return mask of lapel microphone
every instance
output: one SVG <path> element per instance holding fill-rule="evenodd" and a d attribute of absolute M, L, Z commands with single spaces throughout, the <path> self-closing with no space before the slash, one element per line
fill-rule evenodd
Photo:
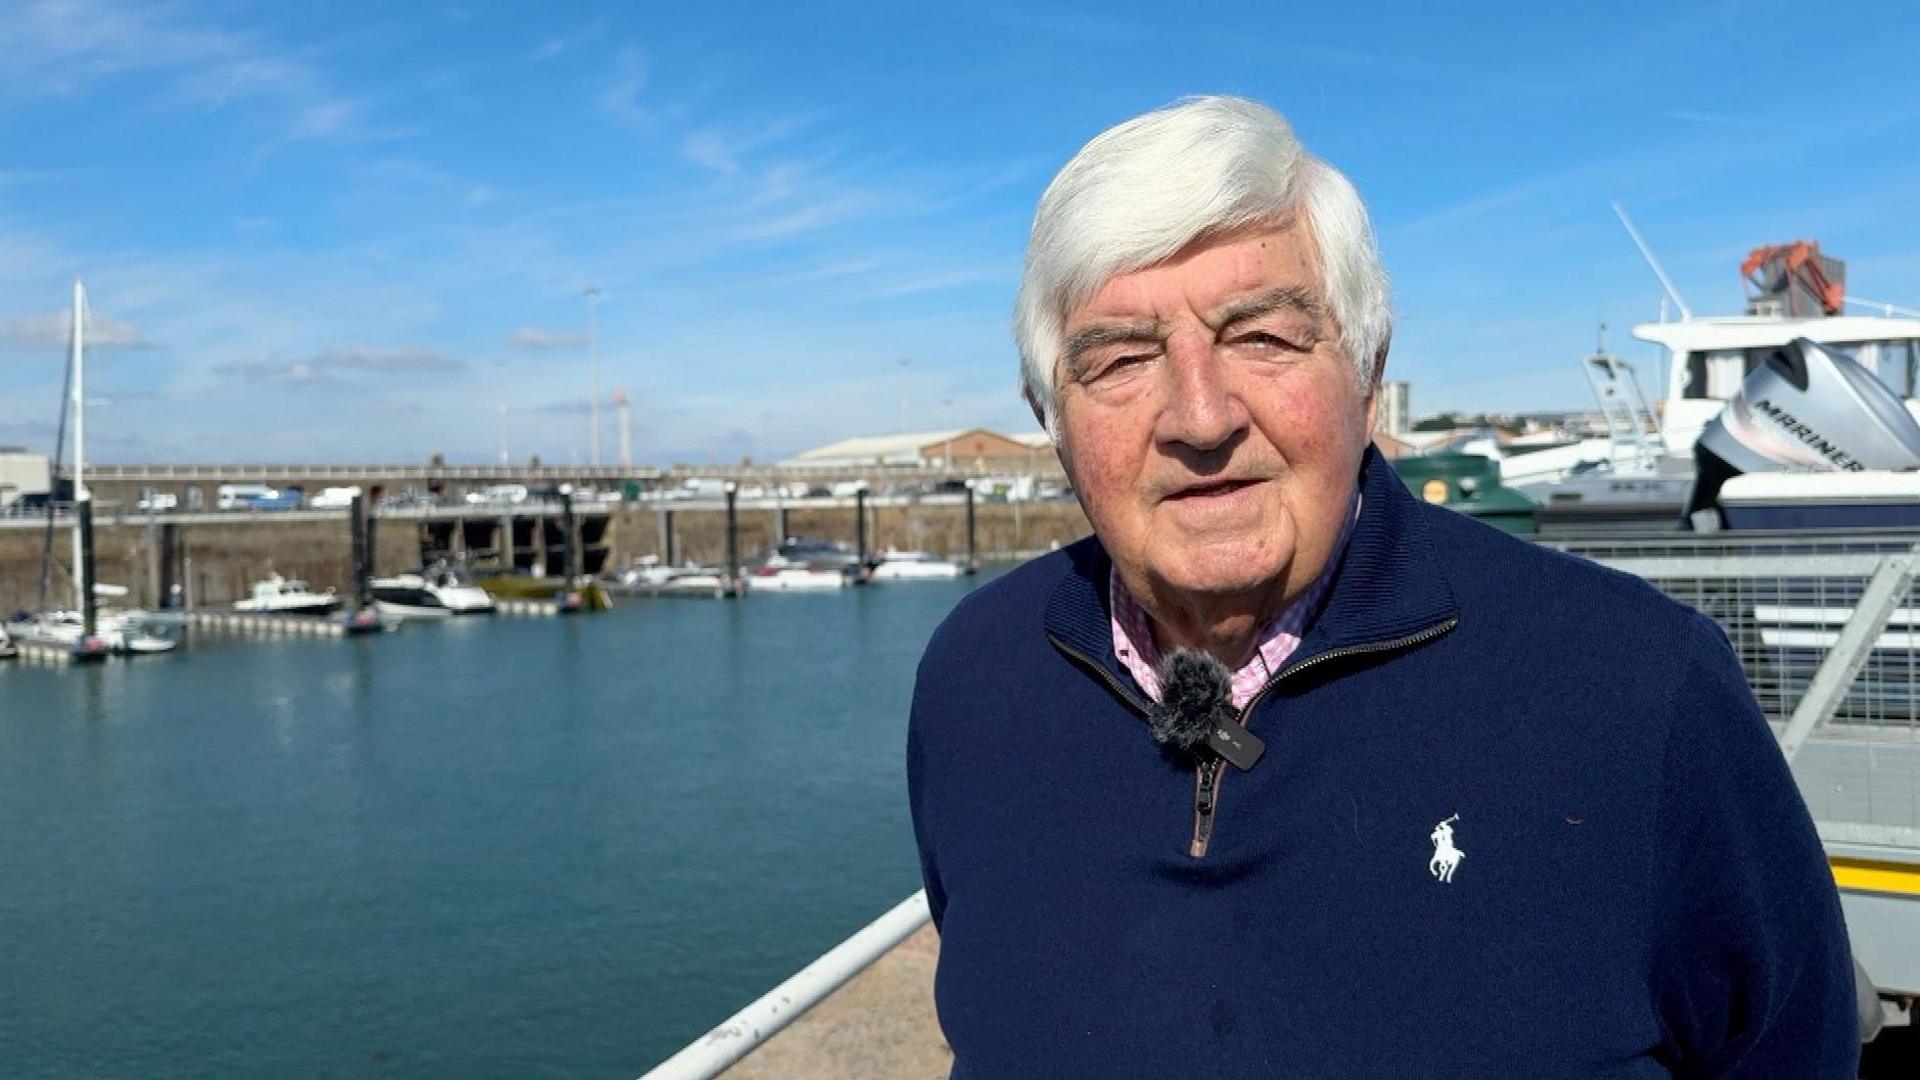
<path fill-rule="evenodd" d="M 1183 647 L 1174 649 L 1164 657 L 1157 671 L 1162 690 L 1162 702 L 1151 711 L 1148 722 L 1155 741 L 1202 761 L 1208 754 L 1218 755 L 1241 771 L 1249 771 L 1265 752 L 1264 742 L 1241 725 L 1231 699 L 1231 673 L 1221 662 L 1204 652 Z"/>

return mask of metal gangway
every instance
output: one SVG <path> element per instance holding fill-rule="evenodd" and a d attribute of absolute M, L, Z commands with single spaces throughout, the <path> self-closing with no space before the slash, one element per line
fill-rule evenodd
<path fill-rule="evenodd" d="M 1910 1023 L 1920 987 L 1920 597 L 1914 588 L 1920 553 L 1913 533 L 1850 534 L 1674 534 L 1557 539 L 1551 545 L 1639 577 L 1715 620 L 1726 633 L 1817 824 L 1841 896 L 1858 969 L 1880 998 L 1881 1015 L 1863 1011 L 1863 1026 Z"/>

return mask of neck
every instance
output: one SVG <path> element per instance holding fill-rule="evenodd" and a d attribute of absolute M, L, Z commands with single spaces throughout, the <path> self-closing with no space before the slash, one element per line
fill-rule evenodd
<path fill-rule="evenodd" d="M 1262 589 L 1244 593 L 1213 595 L 1181 595 L 1149 587 L 1144 590 L 1128 585 L 1148 615 L 1156 645 L 1163 655 L 1180 646 L 1203 651 L 1235 671 L 1246 663 L 1258 645 L 1260 633 L 1294 599 L 1286 593 L 1284 577 Z"/>

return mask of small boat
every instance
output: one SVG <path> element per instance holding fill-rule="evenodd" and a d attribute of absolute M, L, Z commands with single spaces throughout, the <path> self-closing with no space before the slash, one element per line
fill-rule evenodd
<path fill-rule="evenodd" d="M 1851 529 L 1920 529 L 1920 471 L 1871 470 L 1856 472 L 1785 472 L 1741 474 L 1727 479 L 1718 492 L 1717 504 L 1728 529 L 1841 531 Z"/>
<path fill-rule="evenodd" d="M 789 591 L 838 589 L 848 586 L 853 580 L 850 572 L 837 569 L 824 569 L 805 566 L 779 565 L 769 563 L 749 573 L 743 580 L 745 587 L 752 591 L 772 590 Z"/>
<path fill-rule="evenodd" d="M 0 659 L 8 659 L 17 655 L 17 650 L 12 643 L 11 639 L 4 626 L 0 626 Z"/>
<path fill-rule="evenodd" d="M 860 560 L 858 555 L 843 545 L 826 541 L 812 540 L 800 537 L 788 537 L 775 547 L 768 559 L 770 565 L 801 565 L 822 569 L 835 569 L 858 566 Z"/>
<path fill-rule="evenodd" d="M 547 601 L 557 603 L 563 611 L 604 611 L 613 608 L 607 588 L 597 581 L 584 577 L 570 584 L 564 576 L 535 577 L 523 574 L 499 574 L 475 578 L 475 584 L 496 599 Z"/>
<path fill-rule="evenodd" d="M 176 640 L 150 630 L 137 619 L 139 613 L 103 611 L 96 615 L 95 633 L 89 637 L 84 633 L 84 620 L 81 613 L 67 610 L 57 610 L 36 615 L 20 615 L 4 629 L 16 640 L 86 654 L 95 652 L 130 656 L 170 652 L 179 645 Z"/>
<path fill-rule="evenodd" d="M 384 615 L 404 619 L 438 619 L 456 616 L 493 614 L 496 609 L 495 601 L 489 593 L 473 583 L 472 578 L 463 570 L 441 564 L 413 573 L 374 579 L 369 583 L 375 607 Z"/>
<path fill-rule="evenodd" d="M 657 556 L 645 556 L 614 576 L 608 587 L 624 593 L 641 595 L 723 597 L 737 592 L 738 586 L 721 568 L 696 565 L 670 566 L 662 565 Z"/>
<path fill-rule="evenodd" d="M 874 581 L 927 580 L 953 579 L 962 576 L 964 569 L 959 563 L 935 558 L 926 552 L 908 551 L 887 551 L 880 554 L 878 562 L 870 569 L 870 579 Z"/>
<path fill-rule="evenodd" d="M 252 585 L 251 598 L 233 603 L 233 610 L 244 613 L 308 617 L 329 615 L 339 610 L 345 601 L 330 590 L 324 593 L 314 593 L 305 581 L 285 578 L 276 573 Z"/>

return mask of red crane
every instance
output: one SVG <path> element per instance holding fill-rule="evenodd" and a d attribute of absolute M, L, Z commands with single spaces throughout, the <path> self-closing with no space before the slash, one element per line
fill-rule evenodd
<path fill-rule="evenodd" d="M 1813 306 L 1817 304 L 1820 314 L 1831 316 L 1841 314 L 1845 297 L 1844 262 L 1822 256 L 1817 242 L 1794 241 L 1790 243 L 1755 248 L 1741 265 L 1741 275 L 1751 287 L 1748 296 L 1750 303 L 1765 298 L 1779 298 L 1787 316 L 1814 315 Z"/>

